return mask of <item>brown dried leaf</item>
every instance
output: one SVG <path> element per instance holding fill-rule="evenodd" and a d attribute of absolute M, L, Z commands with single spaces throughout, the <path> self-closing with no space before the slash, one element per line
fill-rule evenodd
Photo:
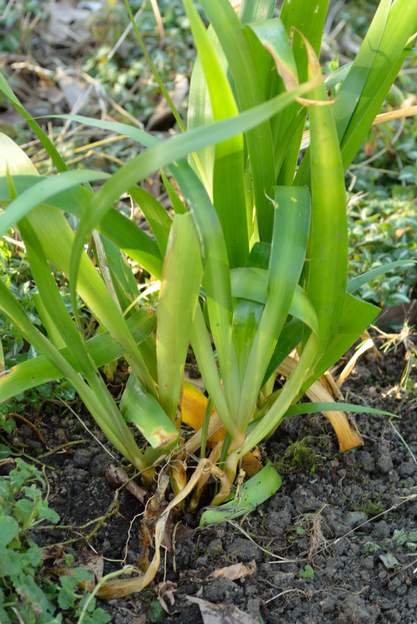
<path fill-rule="evenodd" d="M 255 573 L 256 569 L 256 563 L 253 559 L 247 566 L 242 563 L 235 564 L 215 570 L 210 576 L 214 578 L 226 578 L 233 581 L 250 576 Z"/>
<path fill-rule="evenodd" d="M 173 607 L 175 603 L 175 592 L 177 585 L 170 581 L 160 583 L 157 587 L 157 594 L 158 600 L 165 612 L 169 614 L 170 612 L 170 607 Z"/>
<path fill-rule="evenodd" d="M 203 619 L 204 624 L 258 624 L 253 617 L 245 613 L 233 605 L 227 604 L 214 604 L 193 596 L 187 596 L 187 600 L 199 606 L 201 615 Z"/>
<path fill-rule="evenodd" d="M 88 551 L 88 556 L 83 561 L 83 566 L 91 572 L 93 576 L 94 580 L 94 584 L 102 578 L 104 570 L 104 561 L 103 556 L 95 553 L 91 551 Z"/>

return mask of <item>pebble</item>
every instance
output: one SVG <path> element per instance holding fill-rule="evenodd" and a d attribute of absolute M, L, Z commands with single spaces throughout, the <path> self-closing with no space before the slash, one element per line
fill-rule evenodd
<path fill-rule="evenodd" d="M 368 520 L 368 516 L 366 513 L 358 511 L 352 511 L 354 512 L 349 512 L 345 515 L 344 520 L 345 523 L 352 529 L 367 521 Z"/>
<path fill-rule="evenodd" d="M 77 449 L 74 453 L 73 457 L 73 461 L 74 465 L 81 468 L 85 468 L 89 465 L 91 458 L 92 453 L 91 450 L 85 449 Z"/>
<path fill-rule="evenodd" d="M 379 609 L 375 604 L 372 608 L 367 608 L 363 600 L 357 596 L 353 595 L 348 595 L 342 602 L 340 606 L 340 613 L 336 620 L 337 624 L 374 624 L 378 617 L 379 613 Z"/>
<path fill-rule="evenodd" d="M 377 466 L 380 472 L 384 474 L 386 474 L 390 472 L 393 468 L 393 464 L 392 460 L 391 455 L 388 450 L 389 449 L 383 448 L 385 449 L 381 449 L 380 455 L 378 460 L 377 462 Z"/>
<path fill-rule="evenodd" d="M 349 531 L 349 527 L 343 520 L 339 511 L 335 510 L 331 508 L 324 511 L 325 519 L 327 524 L 332 530 L 335 537 L 339 537 L 345 534 Z"/>
<path fill-rule="evenodd" d="M 389 536 L 390 534 L 390 528 L 388 524 L 385 520 L 382 520 L 374 524 L 373 534 L 378 538 L 385 538 Z"/>
<path fill-rule="evenodd" d="M 365 567 L 367 570 L 371 570 L 374 569 L 375 565 L 374 557 L 370 556 L 364 559 L 362 563 L 364 568 Z"/>
<path fill-rule="evenodd" d="M 408 461 L 410 462 L 405 462 L 400 465 L 399 470 L 399 474 L 403 477 L 408 477 L 413 476 L 416 474 L 417 468 L 417 464 L 412 461 Z"/>
<path fill-rule="evenodd" d="M 225 578 L 223 579 L 216 579 L 208 583 L 204 588 L 204 598 L 209 601 L 216 603 L 220 603 L 233 597 L 234 598 L 243 592 L 243 589 L 234 582 Z"/>
<path fill-rule="evenodd" d="M 208 545 L 207 548 L 207 554 L 210 556 L 215 557 L 221 555 L 223 552 L 223 545 L 221 539 L 217 538 L 211 540 Z"/>
<path fill-rule="evenodd" d="M 410 588 L 407 595 L 407 604 L 410 609 L 415 609 L 417 606 L 417 586 L 416 588 L 415 586 Z"/>
<path fill-rule="evenodd" d="M 92 476 L 102 476 L 110 462 L 111 462 L 111 458 L 103 453 L 98 453 L 100 454 L 95 455 L 91 461 L 89 468 L 90 472 Z"/>
<path fill-rule="evenodd" d="M 282 537 L 285 530 L 291 522 L 291 516 L 288 510 L 285 509 L 280 512 L 273 511 L 269 514 L 267 518 L 266 527 L 271 535 L 275 537 Z"/>
<path fill-rule="evenodd" d="M 308 489 L 301 485 L 296 488 L 293 494 L 293 499 L 296 509 L 300 513 L 304 513 L 314 511 L 320 507 L 321 503 L 313 493 Z"/>

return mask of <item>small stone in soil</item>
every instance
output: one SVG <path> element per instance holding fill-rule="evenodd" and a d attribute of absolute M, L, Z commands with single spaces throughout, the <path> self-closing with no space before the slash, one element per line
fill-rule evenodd
<path fill-rule="evenodd" d="M 239 537 L 234 539 L 232 543 L 227 546 L 227 551 L 232 557 L 238 561 L 246 562 L 250 561 L 254 559 L 258 562 L 262 560 L 263 557 L 262 552 L 254 543 L 249 540 Z"/>
<path fill-rule="evenodd" d="M 340 606 L 340 612 L 336 622 L 339 624 L 374 624 L 378 618 L 379 612 L 379 608 L 375 605 L 371 607 L 367 608 L 364 602 L 360 597 L 353 595 L 348 595 L 343 601 Z"/>
<path fill-rule="evenodd" d="M 410 609 L 416 609 L 417 605 L 417 586 L 416 588 L 415 586 L 410 588 L 407 595 L 407 604 Z"/>
<path fill-rule="evenodd" d="M 288 510 L 284 509 L 283 511 L 279 512 L 272 511 L 267 518 L 266 525 L 267 530 L 272 536 L 277 537 L 282 537 L 285 530 L 291 522 L 291 516 Z"/>
<path fill-rule="evenodd" d="M 417 470 L 417 466 L 414 462 L 410 461 L 411 462 L 405 462 L 401 464 L 399 468 L 399 472 L 402 477 L 406 477 L 413 476 L 415 475 Z"/>
<path fill-rule="evenodd" d="M 381 473 L 386 474 L 390 472 L 393 468 L 393 464 L 391 456 L 387 448 L 382 448 L 380 451 L 380 455 L 377 462 L 377 466 Z"/>
<path fill-rule="evenodd" d="M 111 462 L 111 458 L 103 453 L 98 453 L 100 454 L 95 455 L 91 461 L 90 468 L 90 473 L 94 476 L 101 476 L 104 474 L 107 467 Z"/>
<path fill-rule="evenodd" d="M 390 534 L 390 528 L 386 521 L 382 520 L 380 521 L 374 525 L 373 534 L 374 534 L 376 538 L 384 538 L 389 536 Z"/>
<path fill-rule="evenodd" d="M 368 517 L 366 513 L 357 511 L 359 512 L 349 512 L 345 515 L 344 520 L 345 523 L 352 529 L 367 521 Z"/>
<path fill-rule="evenodd" d="M 359 453 L 358 454 L 358 461 L 360 465 L 363 470 L 369 473 L 375 471 L 375 461 L 372 455 L 367 451 L 363 451 Z"/>
<path fill-rule="evenodd" d="M 85 449 L 77 449 L 74 453 L 73 457 L 73 461 L 74 465 L 80 468 L 84 468 L 88 466 L 90 462 L 92 454 L 91 450 Z"/>
<path fill-rule="evenodd" d="M 300 513 L 310 512 L 317 510 L 321 506 L 321 502 L 317 498 L 310 490 L 301 485 L 296 488 L 293 495 L 293 499 L 296 509 Z"/>

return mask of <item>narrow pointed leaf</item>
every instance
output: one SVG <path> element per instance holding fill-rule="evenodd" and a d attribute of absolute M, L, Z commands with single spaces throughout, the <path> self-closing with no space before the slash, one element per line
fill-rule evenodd
<path fill-rule="evenodd" d="M 163 268 L 160 294 L 157 313 L 157 356 L 159 395 L 161 403 L 169 417 L 175 421 L 183 382 L 185 361 L 191 336 L 191 328 L 197 303 L 202 276 L 202 267 L 199 244 L 191 213 L 183 215 L 176 215 L 174 219 L 169 240 Z"/>

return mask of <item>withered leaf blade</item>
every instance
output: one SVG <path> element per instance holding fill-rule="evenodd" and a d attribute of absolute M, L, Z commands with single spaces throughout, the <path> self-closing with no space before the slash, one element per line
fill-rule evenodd
<path fill-rule="evenodd" d="M 258 624 L 253 617 L 242 611 L 233 605 L 225 604 L 214 604 L 199 598 L 192 596 L 187 596 L 187 600 L 190 602 L 198 605 L 204 624 Z"/>
<path fill-rule="evenodd" d="M 248 565 L 244 565 L 242 562 L 228 566 L 215 570 L 210 576 L 214 578 L 226 578 L 233 581 L 250 576 L 256 571 L 256 565 L 255 561 L 251 561 Z"/>

